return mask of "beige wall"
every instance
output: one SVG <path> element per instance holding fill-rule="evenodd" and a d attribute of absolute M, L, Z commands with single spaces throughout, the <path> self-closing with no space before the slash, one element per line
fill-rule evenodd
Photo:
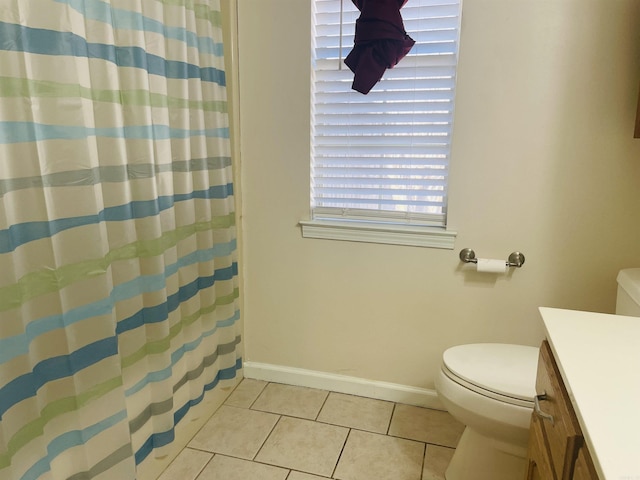
<path fill-rule="evenodd" d="M 632 140 L 634 113 L 640 79 L 640 1 L 628 0 L 465 0 L 450 183 L 449 225 L 459 233 L 454 250 L 303 239 L 297 221 L 309 218 L 309 118 L 310 0 L 238 0 L 239 54 L 245 346 L 246 360 L 347 375 L 431 389 L 443 349 L 455 344 L 489 341 L 538 345 L 543 335 L 536 307 L 547 306 L 610 312 L 614 310 L 617 270 L 640 264 L 640 140 Z M 457 259 L 462 247 L 473 247 L 478 255 L 503 259 L 514 250 L 525 252 L 525 267 L 497 279 L 465 270 Z"/>

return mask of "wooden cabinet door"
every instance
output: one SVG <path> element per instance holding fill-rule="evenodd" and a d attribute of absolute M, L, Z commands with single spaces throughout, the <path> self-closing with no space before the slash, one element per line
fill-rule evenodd
<path fill-rule="evenodd" d="M 635 130 L 634 134 L 634 138 L 640 138 L 640 92 L 638 98 L 638 103 L 636 117 Z"/>
<path fill-rule="evenodd" d="M 528 451 L 528 466 L 525 480 L 557 480 L 557 476 L 551 464 L 550 458 L 550 454 L 547 443 L 545 440 L 540 419 L 532 415 Z"/>
<path fill-rule="evenodd" d="M 586 447 L 584 446 L 579 450 L 574 470 L 573 479 L 571 480 L 598 480 L 598 476 L 588 451 Z"/>

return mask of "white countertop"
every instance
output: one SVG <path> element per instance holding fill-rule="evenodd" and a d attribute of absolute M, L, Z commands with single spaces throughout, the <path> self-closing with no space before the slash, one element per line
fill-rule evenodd
<path fill-rule="evenodd" d="M 601 480 L 640 480 L 640 318 L 542 307 L 540 309 L 549 342 L 553 351 L 574 407 L 588 447 Z"/>

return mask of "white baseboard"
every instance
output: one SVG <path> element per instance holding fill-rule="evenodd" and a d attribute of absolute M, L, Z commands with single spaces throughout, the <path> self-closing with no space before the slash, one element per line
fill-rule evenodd
<path fill-rule="evenodd" d="M 336 374 L 255 362 L 244 362 L 243 367 L 245 378 L 320 389 L 412 405 L 441 410 L 445 410 L 435 390 L 426 389 L 398 384 L 383 382 Z"/>

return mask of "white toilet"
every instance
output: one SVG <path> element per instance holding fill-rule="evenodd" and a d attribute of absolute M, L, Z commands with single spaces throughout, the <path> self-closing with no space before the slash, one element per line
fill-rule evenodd
<path fill-rule="evenodd" d="M 446 473 L 446 480 L 520 480 L 524 478 L 529 429 L 535 393 L 535 384 L 539 348 L 519 345 L 499 344 L 471 344 L 452 347 L 444 352 L 441 370 L 436 378 L 435 384 L 439 397 L 451 415 L 466 426 Z M 640 268 L 619 271 L 616 314 L 640 317 Z"/>
<path fill-rule="evenodd" d="M 617 278 L 618 285 L 616 307 L 616 313 L 621 315 L 634 316 L 640 317 L 640 268 L 633 268 L 620 271 Z"/>

